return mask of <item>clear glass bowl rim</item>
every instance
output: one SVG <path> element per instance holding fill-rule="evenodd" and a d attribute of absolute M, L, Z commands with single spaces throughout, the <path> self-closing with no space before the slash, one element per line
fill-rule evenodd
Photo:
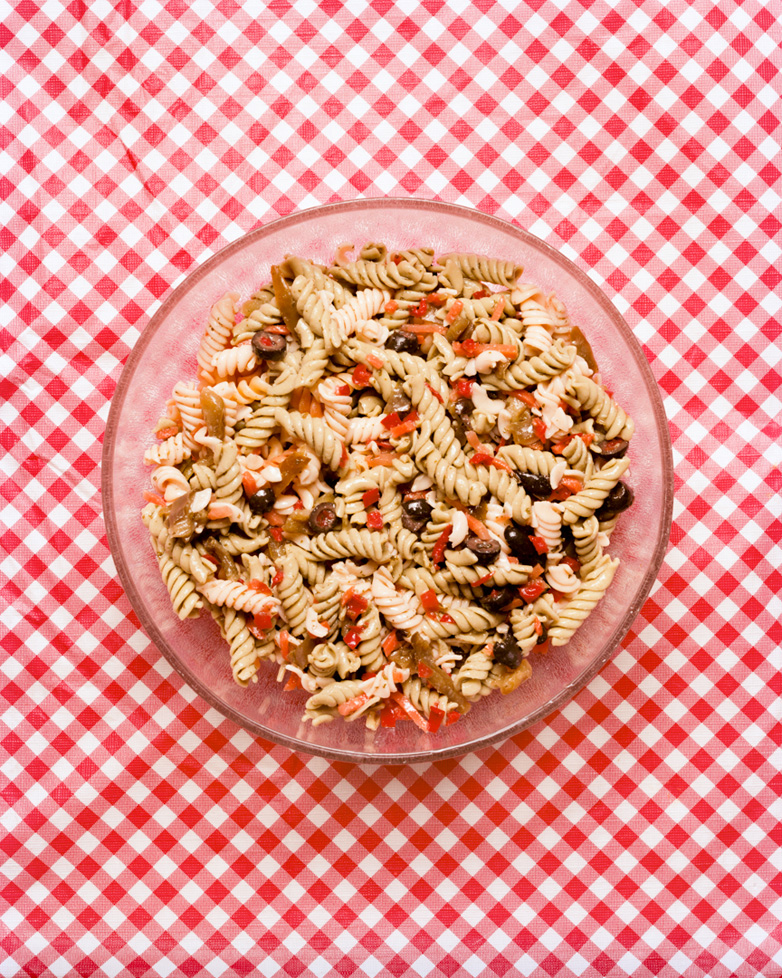
<path fill-rule="evenodd" d="M 146 633 L 182 679 L 212 707 L 239 727 L 285 748 L 342 762 L 369 764 L 406 764 L 438 761 L 473 752 L 511 738 L 561 708 L 598 673 L 612 657 L 645 602 L 662 565 L 671 533 L 674 491 L 674 473 L 671 439 L 660 391 L 646 357 L 627 322 L 604 293 L 583 270 L 542 239 L 506 221 L 470 207 L 426 199 L 382 197 L 332 203 L 296 211 L 254 229 L 211 256 L 175 287 L 150 319 L 126 361 L 111 402 L 102 455 L 102 499 L 113 500 L 113 458 L 121 414 L 138 362 L 156 334 L 158 324 L 178 302 L 181 295 L 214 267 L 259 237 L 311 220 L 321 213 L 365 211 L 385 207 L 435 211 L 447 217 L 448 212 L 493 226 L 540 251 L 578 281 L 591 295 L 625 338 L 651 398 L 662 455 L 665 494 L 659 529 L 652 560 L 634 599 L 605 644 L 604 651 L 578 677 L 544 705 L 518 721 L 472 741 L 448 748 L 376 756 L 322 747 L 280 733 L 237 713 L 206 687 L 169 646 L 146 610 L 145 603 L 125 562 L 120 541 L 120 532 L 113 506 L 104 506 L 104 518 L 110 550 L 123 588 Z"/>

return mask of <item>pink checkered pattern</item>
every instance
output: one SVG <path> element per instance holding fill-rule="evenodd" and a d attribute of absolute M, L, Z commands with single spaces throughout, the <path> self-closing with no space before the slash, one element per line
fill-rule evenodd
<path fill-rule="evenodd" d="M 745 978 L 782 975 L 780 551 L 780 166 L 780 4 L 747 0 L 646 2 L 363 0 L 241 2 L 5 0 L 2 5 L 0 197 L 2 202 L 2 554 L 0 976 L 24 976 L 526 975 Z M 616 658 L 564 710 L 500 747 L 435 765 L 374 769 L 329 763 L 259 742 L 204 706 L 149 644 L 117 582 L 101 519 L 99 459 L 108 405 L 123 363 L 160 299 L 205 257 L 255 226 L 294 209 L 340 199 L 409 194 L 467 204 L 516 222 L 563 251 L 604 288 L 635 330 L 663 390 L 674 442 L 677 499 L 672 543 L 658 583 Z"/>

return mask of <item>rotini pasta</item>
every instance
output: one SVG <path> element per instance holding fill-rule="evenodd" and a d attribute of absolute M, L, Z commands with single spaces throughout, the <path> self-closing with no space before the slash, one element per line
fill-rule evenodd
<path fill-rule="evenodd" d="M 225 663 L 240 686 L 259 681 L 269 661 L 308 693 L 303 716 L 315 725 L 339 718 L 364 720 L 371 730 L 393 727 L 402 714 L 435 731 L 446 714 L 451 722 L 494 691 L 507 692 L 531 674 L 527 660 L 538 646 L 565 644 L 588 617 L 610 585 L 618 563 L 605 552 L 620 514 L 633 500 L 624 481 L 634 423 L 592 370 L 595 362 L 560 301 L 531 283 L 517 284 L 523 269 L 511 260 L 413 247 L 398 252 L 373 241 L 359 248 L 341 246 L 332 265 L 288 255 L 245 302 L 229 291 L 212 305 L 197 356 L 197 378 L 178 381 L 157 428 L 161 441 L 145 450 L 144 463 L 154 467 L 142 517 L 175 613 L 183 619 L 211 613 L 228 647 Z"/>

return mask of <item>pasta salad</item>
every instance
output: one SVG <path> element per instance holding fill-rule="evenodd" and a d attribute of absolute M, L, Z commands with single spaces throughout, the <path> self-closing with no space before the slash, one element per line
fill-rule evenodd
<path fill-rule="evenodd" d="M 620 563 L 607 552 L 612 531 L 634 495 L 624 481 L 634 423 L 603 384 L 590 345 L 557 298 L 522 280 L 522 268 L 510 261 L 471 254 L 436 255 L 429 247 L 392 252 L 383 244 L 368 243 L 353 258 L 353 246 L 342 247 L 329 267 L 292 255 L 271 268 L 271 279 L 246 301 L 229 292 L 213 304 L 198 351 L 196 376 L 177 382 L 143 461 L 153 469 L 142 514 L 175 612 L 182 619 L 210 613 L 220 628 L 235 681 L 244 686 L 274 666 L 287 691 L 306 690 L 304 719 L 317 725 L 337 718 L 390 728 L 405 719 L 432 733 L 457 720 L 488 694 L 508 693 L 531 676 L 530 655 L 567 642 L 601 600 Z"/>

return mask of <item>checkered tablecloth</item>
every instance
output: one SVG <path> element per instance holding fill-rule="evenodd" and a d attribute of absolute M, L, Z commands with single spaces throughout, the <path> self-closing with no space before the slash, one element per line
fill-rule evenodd
<path fill-rule="evenodd" d="M 0 186 L 2 190 L 2 623 L 0 765 L 0 976 L 250 975 L 531 975 L 720 978 L 782 975 L 782 855 L 780 751 L 780 221 L 782 9 L 779 2 L 512 2 L 341 0 L 74 2 L 2 2 Z M 642 343 L 663 392 L 674 444 L 677 495 L 672 542 L 656 587 L 615 659 L 559 713 L 501 746 L 432 766 L 357 768 L 296 754 L 253 738 L 209 708 L 186 687 L 144 635 L 116 578 L 101 517 L 100 452 L 109 403 L 124 362 L 162 296 L 209 255 L 253 227 L 293 210 L 339 199 L 412 195 L 462 203 L 518 223 L 569 256 L 609 294 Z"/>

